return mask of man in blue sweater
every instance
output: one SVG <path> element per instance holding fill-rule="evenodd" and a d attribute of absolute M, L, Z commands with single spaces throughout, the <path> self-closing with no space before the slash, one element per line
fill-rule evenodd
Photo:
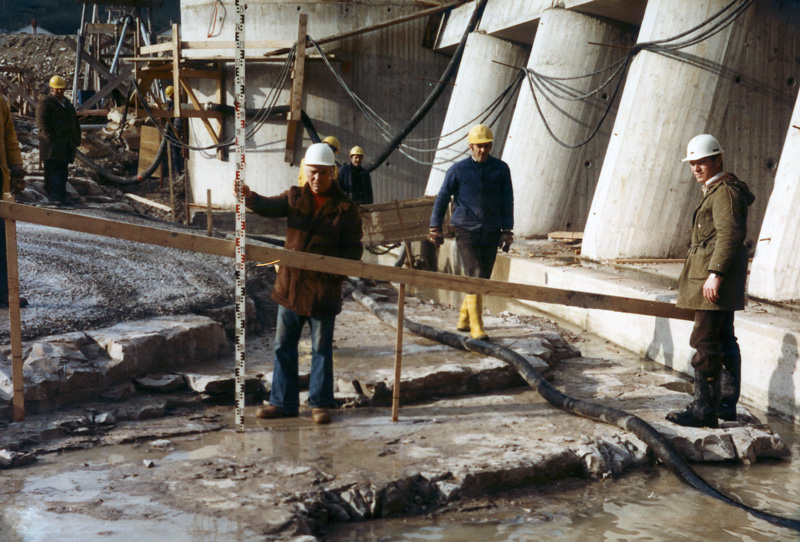
<path fill-rule="evenodd" d="M 455 232 L 458 251 L 464 274 L 471 277 L 490 279 L 499 246 L 506 252 L 513 241 L 513 192 L 510 171 L 506 163 L 490 155 L 493 138 L 491 130 L 483 125 L 476 125 L 469 131 L 468 140 L 471 156 L 454 164 L 446 173 L 444 181 L 435 201 L 430 223 L 428 240 L 438 246 L 443 242 L 442 223 L 452 197 L 453 209 L 450 223 Z M 457 330 L 470 332 L 472 338 L 482 340 L 489 339 L 483 328 L 482 313 L 482 295 L 466 295 L 461 309 Z"/>

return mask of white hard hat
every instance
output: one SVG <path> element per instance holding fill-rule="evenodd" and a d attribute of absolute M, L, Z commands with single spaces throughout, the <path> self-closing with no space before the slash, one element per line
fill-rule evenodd
<path fill-rule="evenodd" d="M 682 160 L 683 162 L 695 160 L 722 153 L 723 151 L 719 142 L 716 138 L 708 134 L 702 134 L 694 137 L 687 145 L 687 156 Z"/>
<path fill-rule="evenodd" d="M 327 166 L 335 166 L 335 160 L 334 153 L 330 147 L 325 143 L 314 143 L 307 149 L 304 160 L 306 165 Z"/>

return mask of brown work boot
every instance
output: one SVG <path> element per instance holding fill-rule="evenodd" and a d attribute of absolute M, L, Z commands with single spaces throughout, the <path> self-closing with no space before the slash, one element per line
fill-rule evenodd
<path fill-rule="evenodd" d="M 257 418 L 266 419 L 271 419 L 287 417 L 295 417 L 298 415 L 295 413 L 289 413 L 285 412 L 282 408 L 272 405 L 266 405 L 268 406 L 261 407 L 257 409 L 255 414 Z"/>
<path fill-rule="evenodd" d="M 318 424 L 327 424 L 331 423 L 331 416 L 329 410 L 326 408 L 312 408 L 312 419 L 313 423 Z"/>

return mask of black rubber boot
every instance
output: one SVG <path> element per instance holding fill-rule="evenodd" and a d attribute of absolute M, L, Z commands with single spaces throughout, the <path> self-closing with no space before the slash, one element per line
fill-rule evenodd
<path fill-rule="evenodd" d="M 667 414 L 666 419 L 679 425 L 691 427 L 703 427 L 716 428 L 718 424 L 718 413 L 720 398 L 720 382 L 721 378 L 717 375 L 695 371 L 694 400 L 682 411 L 671 412 Z"/>
<path fill-rule="evenodd" d="M 735 421 L 737 415 L 736 411 L 738 400 L 740 395 L 741 373 L 741 356 L 737 356 L 731 359 L 731 363 L 724 368 L 721 374 L 721 394 L 720 405 L 718 414 L 721 419 L 727 421 Z"/>

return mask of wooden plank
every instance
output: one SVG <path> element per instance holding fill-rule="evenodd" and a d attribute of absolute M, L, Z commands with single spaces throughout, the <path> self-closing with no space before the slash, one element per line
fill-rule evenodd
<path fill-rule="evenodd" d="M 393 282 L 422 287 L 564 305 L 588 309 L 595 309 L 693 321 L 695 311 L 676 308 L 674 304 L 649 300 L 491 280 L 394 267 L 275 248 L 247 243 L 247 259 L 262 263 L 280 260 L 280 264 L 301 269 Z M 235 257 L 234 240 L 219 239 L 96 218 L 73 213 L 0 201 L 0 217 L 91 234 L 220 256 Z"/>
<path fill-rule="evenodd" d="M 180 77 L 180 84 L 186 93 L 196 110 L 201 110 L 203 109 L 196 97 L 192 89 L 186 81 L 184 77 Z M 209 122 L 208 118 L 204 117 L 200 117 L 207 130 L 215 144 L 219 144 L 220 141 L 218 136 Z M 178 92 L 178 86 L 174 89 Z"/>
<path fill-rule="evenodd" d="M 305 69 L 305 58 L 306 48 L 308 19 L 307 14 L 300 14 L 298 29 L 297 53 L 295 57 L 290 105 L 291 110 L 288 116 L 287 132 L 284 161 L 290 163 L 294 163 L 295 147 L 295 142 L 297 134 L 297 129 L 301 115 L 302 100 Z"/>
<path fill-rule="evenodd" d="M 82 104 L 78 111 L 87 110 L 94 106 L 107 96 L 114 90 L 124 83 L 128 82 L 131 76 L 131 69 L 129 66 L 126 70 L 121 70 L 121 73 L 93 95 L 92 97 Z"/>
<path fill-rule="evenodd" d="M 38 105 L 35 99 L 17 85 L 10 80 L 4 76 L 0 75 L 0 82 L 8 88 L 12 92 L 20 96 L 34 108 Z"/>
<path fill-rule="evenodd" d="M 353 37 L 417 19 L 437 14 L 467 2 L 469 0 L 458 0 L 433 8 L 417 12 L 413 14 L 402 17 L 385 22 L 344 33 L 316 40 L 317 44 L 321 45 Z M 265 53 L 264 56 L 271 56 L 284 54 L 288 53 L 291 48 L 287 47 Z"/>
<path fill-rule="evenodd" d="M 5 225 L 7 266 L 8 272 L 8 291 L 12 371 L 12 383 L 13 387 L 12 402 L 12 420 L 16 422 L 25 420 L 24 382 L 21 329 L 21 316 L 19 300 L 20 293 L 19 282 L 16 222 L 6 218 Z"/>
<path fill-rule="evenodd" d="M 583 232 L 556 231 L 548 233 L 548 240 L 583 240 Z"/>
<path fill-rule="evenodd" d="M 366 245 L 375 246 L 385 244 L 399 243 L 404 240 L 404 229 L 409 241 L 417 241 L 427 238 L 429 227 L 430 218 L 435 198 L 431 197 L 425 197 L 412 200 L 406 200 L 400 204 L 403 218 L 401 223 L 394 203 L 384 203 L 359 206 L 364 234 L 363 240 Z"/>
<path fill-rule="evenodd" d="M 139 149 L 138 174 L 140 174 L 148 168 L 156 158 L 161 142 L 161 134 L 158 128 L 150 126 L 141 126 L 141 133 Z M 161 178 L 160 168 L 156 168 L 152 175 Z"/>
<path fill-rule="evenodd" d="M 125 196 L 136 201 L 141 203 L 164 211 L 171 212 L 173 211 L 173 208 L 159 203 L 154 201 L 135 194 L 127 193 Z"/>
<path fill-rule="evenodd" d="M 139 54 L 153 54 L 157 53 L 162 52 L 172 51 L 173 45 L 171 41 L 167 41 L 156 44 L 147 46 L 140 47 Z"/>

